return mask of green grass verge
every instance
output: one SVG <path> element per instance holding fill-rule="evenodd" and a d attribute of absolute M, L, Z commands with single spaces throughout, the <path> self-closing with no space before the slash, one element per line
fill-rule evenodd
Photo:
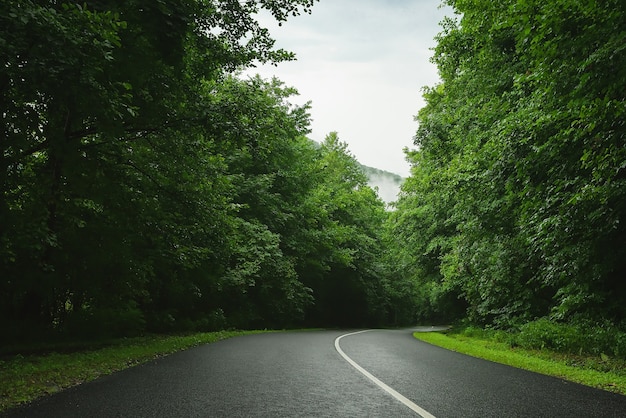
<path fill-rule="evenodd" d="M 221 331 L 180 336 L 149 336 L 117 340 L 96 344 L 97 348 L 89 349 L 75 345 L 57 346 L 45 354 L 36 354 L 3 356 L 0 360 L 0 411 L 34 400 L 42 396 L 121 370 L 140 364 L 171 353 L 203 344 L 210 343 L 240 335 L 259 333 L 265 331 Z M 62 352 L 68 350 L 73 352 Z"/>
<path fill-rule="evenodd" d="M 479 358 L 559 378 L 597 388 L 626 395 L 626 369 L 623 361 L 618 359 L 602 358 L 557 353 L 546 350 L 528 350 L 510 347 L 507 343 L 467 336 L 453 333 L 449 334 L 434 332 L 423 333 L 417 332 L 413 334 L 415 338 L 440 347 Z"/>

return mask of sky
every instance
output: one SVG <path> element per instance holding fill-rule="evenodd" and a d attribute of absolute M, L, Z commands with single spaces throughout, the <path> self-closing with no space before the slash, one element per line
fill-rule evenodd
<path fill-rule="evenodd" d="M 440 9 L 441 0 L 321 0 L 313 6 L 312 13 L 290 18 L 279 27 L 267 16 L 260 16 L 260 23 L 269 29 L 277 47 L 296 53 L 297 61 L 279 63 L 277 67 L 269 65 L 248 70 L 244 74 L 259 74 L 265 78 L 277 77 L 288 86 L 296 88 L 301 96 L 289 100 L 296 105 L 311 101 L 312 131 L 309 137 L 320 143 L 329 132 L 335 131 L 360 163 L 407 177 L 411 171 L 403 152 L 404 147 L 414 148 L 413 138 L 418 126 L 413 118 L 424 104 L 421 91 L 422 87 L 436 85 L 439 80 L 436 66 L 429 62 L 435 42 L 434 38 L 441 30 L 439 23 L 445 15 L 453 16 L 449 8 Z"/>

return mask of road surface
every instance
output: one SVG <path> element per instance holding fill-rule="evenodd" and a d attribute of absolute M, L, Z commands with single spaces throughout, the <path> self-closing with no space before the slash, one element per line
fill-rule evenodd
<path fill-rule="evenodd" d="M 324 331 L 273 333 L 242 336 L 177 353 L 73 388 L 0 415 L 4 417 L 150 417 L 420 417 L 626 417 L 626 397 L 451 352 L 413 339 L 411 328 L 406 330 Z"/>

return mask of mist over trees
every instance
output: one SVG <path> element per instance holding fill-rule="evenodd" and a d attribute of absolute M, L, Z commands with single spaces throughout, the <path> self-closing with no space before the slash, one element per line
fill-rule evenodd
<path fill-rule="evenodd" d="M 369 186 L 376 190 L 380 198 L 388 204 L 397 200 L 400 188 L 404 180 L 400 175 L 383 170 L 362 165 L 361 166 L 367 177 Z"/>
<path fill-rule="evenodd" d="M 309 140 L 309 107 L 289 103 L 296 90 L 275 79 L 239 78 L 237 71 L 257 62 L 292 60 L 292 53 L 273 49 L 273 41 L 254 19 L 258 8 L 268 9 L 278 21 L 310 11 L 314 0 L 245 1 L 217 0 L 206 2 L 167 0 L 64 2 L 9 0 L 0 3 L 0 113 L 3 122 L 0 146 L 0 326 L 7 341 L 63 337 L 100 337 L 200 330 L 310 326 L 382 326 L 465 319 L 482 325 L 510 328 L 538 318 L 623 325 L 626 313 L 626 175 L 625 93 L 626 79 L 626 11 L 623 2 L 448 0 L 459 16 L 444 21 L 433 60 L 439 68 L 442 82 L 425 90 L 426 105 L 417 116 L 416 149 L 406 153 L 413 167 L 391 212 L 368 184 L 374 170 L 361 167 L 335 132 L 320 145 Z"/>

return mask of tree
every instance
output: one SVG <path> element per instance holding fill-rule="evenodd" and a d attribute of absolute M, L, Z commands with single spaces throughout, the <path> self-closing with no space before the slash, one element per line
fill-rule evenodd
<path fill-rule="evenodd" d="M 212 2 L 168 1 L 47 2 L 31 1 L 4 1 L 0 7 L 1 32 L 0 102 L 3 128 L 0 150 L 0 219 L 0 282 L 3 325 L 36 334 L 38 329 L 61 330 L 65 324 L 90 329 L 89 325 L 72 324 L 65 319 L 70 313 L 78 323 L 100 322 L 96 316 L 119 314 L 121 323 L 133 323 L 128 332 L 143 328 L 143 306 L 154 303 L 155 277 L 207 264 L 207 242 L 212 240 L 210 257 L 220 258 L 219 242 L 228 226 L 218 231 L 212 226 L 229 217 L 227 191 L 229 186 L 215 144 L 233 139 L 216 135 L 210 124 L 217 119 L 205 117 L 216 108 L 203 107 L 212 92 L 206 89 L 226 73 L 256 61 L 276 61 L 293 58 L 288 52 L 272 49 L 273 42 L 253 17 L 259 8 L 267 9 L 281 22 L 291 15 L 310 10 L 314 0 L 246 1 L 221 0 Z M 162 263 L 165 258 L 174 256 L 175 263 Z M 112 332 L 127 332 L 112 324 Z M 228 109 L 217 110 L 225 119 Z M 23 319 L 33 327 L 20 326 Z"/>
<path fill-rule="evenodd" d="M 618 122 L 624 115 L 624 31 L 624 7 L 617 2 L 584 4 L 567 0 L 545 3 L 530 0 L 495 3 L 478 0 L 448 2 L 462 17 L 444 21 L 433 60 L 439 67 L 442 84 L 425 90 L 427 105 L 418 115 L 417 149 L 408 155 L 413 164 L 412 178 L 407 181 L 395 216 L 396 230 L 409 229 L 398 235 L 408 263 L 416 262 L 411 274 L 423 285 L 424 301 L 437 301 L 442 289 L 461 299 L 458 306 L 467 305 L 467 313 L 473 321 L 504 327 L 545 315 L 567 320 L 577 316 L 623 320 L 624 284 L 616 278 L 624 272 L 624 249 L 607 243 L 622 240 L 624 232 L 619 220 L 624 216 L 623 146 L 624 126 Z M 447 306 L 435 302 L 435 310 Z"/>
<path fill-rule="evenodd" d="M 379 323 L 385 319 L 387 303 L 382 272 L 379 266 L 382 249 L 380 245 L 380 232 L 385 215 L 384 204 L 367 184 L 367 179 L 359 164 L 347 149 L 347 144 L 340 141 L 336 133 L 332 132 L 326 137 L 319 150 L 320 154 L 318 165 L 321 175 L 321 181 L 311 192 L 307 206 L 314 211 L 310 219 L 315 221 L 309 233 L 315 238 L 307 269 L 302 274 L 304 283 L 313 289 L 315 304 L 308 314 L 307 321 L 312 324 L 354 326 Z"/>

